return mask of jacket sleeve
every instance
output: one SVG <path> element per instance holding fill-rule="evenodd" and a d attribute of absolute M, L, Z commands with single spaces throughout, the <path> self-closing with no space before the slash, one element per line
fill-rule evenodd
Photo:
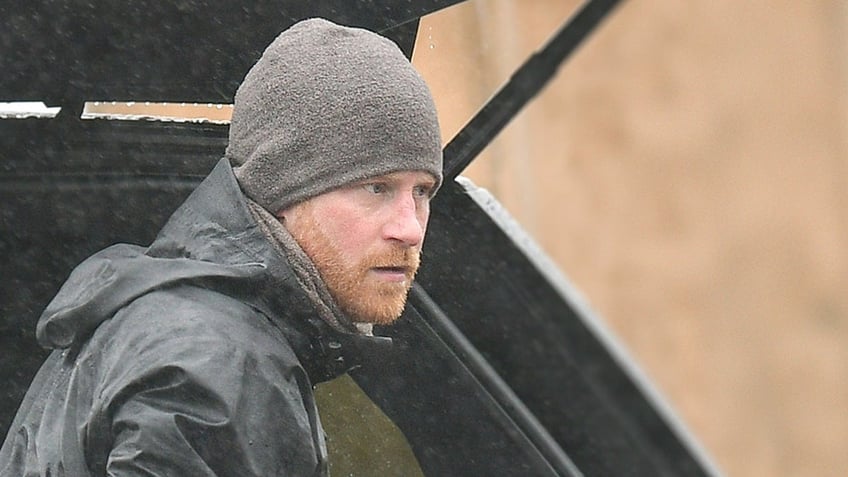
<path fill-rule="evenodd" d="M 119 390 L 110 406 L 112 444 L 106 463 L 107 476 L 228 476 L 313 475 L 320 472 L 323 443 L 318 436 L 321 431 L 308 381 L 301 367 L 270 357 L 218 343 L 205 343 L 218 348 L 210 354 L 203 343 L 194 343 L 189 351 L 183 350 L 166 359 L 153 357 L 154 364 Z"/>

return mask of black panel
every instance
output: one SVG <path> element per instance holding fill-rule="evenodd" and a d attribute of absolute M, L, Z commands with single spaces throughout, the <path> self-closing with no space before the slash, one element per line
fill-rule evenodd
<path fill-rule="evenodd" d="M 263 0 L 252 2 L 197 0 L 164 1 L 154 0 L 47 0 L 34 2 L 27 0 L 5 0 L 0 5 L 0 101 L 44 101 L 51 105 L 91 100 L 116 100 L 230 103 L 239 83 L 267 45 L 283 30 L 302 17 L 324 16 L 343 24 L 362 26 L 379 31 L 398 42 L 404 51 L 411 52 L 414 36 L 406 29 L 394 28 L 461 0 L 371 1 L 321 0 L 301 1 Z"/>
<path fill-rule="evenodd" d="M 334 1 L 292 0 L 284 2 L 281 8 L 287 17 L 297 20 L 317 16 L 333 19 L 342 24 L 362 27 L 375 31 L 382 31 L 393 26 L 402 24 L 455 4 L 460 3 L 465 0 L 361 0 L 357 1 L 341 0 Z"/>

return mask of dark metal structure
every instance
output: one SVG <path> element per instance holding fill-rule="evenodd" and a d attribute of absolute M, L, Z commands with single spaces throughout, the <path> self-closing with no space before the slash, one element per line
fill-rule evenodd
<path fill-rule="evenodd" d="M 301 18 L 317 16 L 378 31 L 394 39 L 411 56 L 419 17 L 462 0 L 280 1 L 235 2 L 54 0 L 36 3 L 19 0 L 0 4 L 0 102 L 33 100 L 63 107 L 57 118 L 0 119 L 0 380 L 7 385 L 0 395 L 0 435 L 4 435 L 26 388 L 45 355 L 34 340 L 35 320 L 73 267 L 90 254 L 114 242 L 149 243 L 161 224 L 221 156 L 226 144 L 226 125 L 79 119 L 85 101 L 116 100 L 229 103 L 242 77 L 277 33 Z M 712 465 L 644 383 L 565 282 L 490 196 L 466 183 L 448 180 L 434 203 L 422 269 L 403 319 L 380 332 L 396 338 L 391 357 L 379 356 L 380 368 L 364 366 L 352 376 L 405 434 L 426 475 L 561 475 L 670 476 L 715 474 Z M 563 61 L 614 8 L 618 0 L 589 0 L 538 54 L 529 59 L 445 150 L 447 178 L 454 179 L 557 70 Z"/>

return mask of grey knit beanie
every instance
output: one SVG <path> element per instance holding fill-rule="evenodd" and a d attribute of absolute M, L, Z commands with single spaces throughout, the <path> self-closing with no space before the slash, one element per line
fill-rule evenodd
<path fill-rule="evenodd" d="M 429 172 L 441 183 L 442 173 L 441 141 L 435 107 L 429 89 L 395 43 L 370 31 L 339 26 L 322 19 L 309 19 L 296 24 L 279 35 L 248 73 L 236 93 L 226 156 L 234 167 L 236 177 L 244 193 L 272 213 L 343 185 L 391 172 L 417 170 Z"/>

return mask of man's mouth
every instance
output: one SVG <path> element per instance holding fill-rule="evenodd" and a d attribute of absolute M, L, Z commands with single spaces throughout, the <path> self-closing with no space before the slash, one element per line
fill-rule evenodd
<path fill-rule="evenodd" d="M 404 266 L 381 266 L 377 267 L 373 268 L 378 271 L 393 272 L 397 272 L 404 273 L 408 271 L 410 267 Z"/>
<path fill-rule="evenodd" d="M 411 274 L 411 267 L 407 266 L 379 266 L 377 267 L 373 267 L 371 270 L 384 279 L 391 281 L 406 281 Z"/>
<path fill-rule="evenodd" d="M 374 267 L 373 270 L 377 272 L 384 273 L 401 273 L 405 275 L 409 271 L 409 267 L 399 266 L 394 267 Z"/>

